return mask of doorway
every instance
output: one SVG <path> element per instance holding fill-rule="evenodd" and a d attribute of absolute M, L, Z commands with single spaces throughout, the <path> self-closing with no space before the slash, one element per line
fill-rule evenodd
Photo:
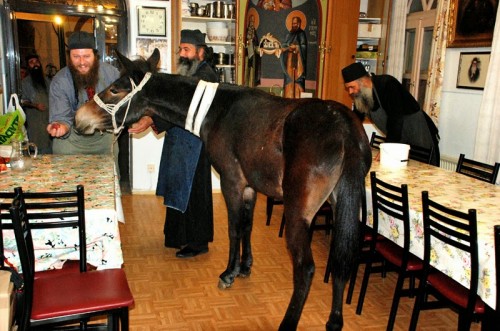
<path fill-rule="evenodd" d="M 2 102 L 5 108 L 12 93 L 22 95 L 21 84 L 21 69 L 25 64 L 25 55 L 34 51 L 39 55 L 45 75 L 49 78 L 66 65 L 66 47 L 69 36 L 73 31 L 86 31 L 95 35 L 101 61 L 117 66 L 117 61 L 113 51 L 117 50 L 128 56 L 128 39 L 127 34 L 128 20 L 125 0 L 100 0 L 96 1 L 76 0 L 67 5 L 65 1 L 41 0 L 12 0 L 8 3 L 0 0 L 0 24 L 2 28 L 0 35 L 0 42 L 5 56 L 0 57 L 2 79 L 1 88 L 3 89 Z M 119 163 L 120 177 L 124 182 L 128 182 L 129 176 L 129 141 L 127 133 L 121 135 L 118 142 L 120 150 Z"/>

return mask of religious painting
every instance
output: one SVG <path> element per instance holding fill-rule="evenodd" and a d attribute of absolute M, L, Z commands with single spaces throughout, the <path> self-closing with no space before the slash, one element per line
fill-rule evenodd
<path fill-rule="evenodd" d="M 316 90 L 318 66 L 318 46 L 319 40 L 321 4 L 319 0 L 250 0 L 247 5 L 245 13 L 245 21 L 244 42 L 245 48 L 243 70 L 244 74 L 243 85 L 268 89 L 271 93 L 290 98 L 299 98 L 306 96 L 317 95 Z"/>
<path fill-rule="evenodd" d="M 462 52 L 460 55 L 459 65 L 457 77 L 457 88 L 478 89 L 484 89 L 489 64 L 490 60 L 490 52 Z"/>
<path fill-rule="evenodd" d="M 451 0 L 449 22 L 448 47 L 490 47 L 492 41 L 498 5 L 498 0 Z"/>

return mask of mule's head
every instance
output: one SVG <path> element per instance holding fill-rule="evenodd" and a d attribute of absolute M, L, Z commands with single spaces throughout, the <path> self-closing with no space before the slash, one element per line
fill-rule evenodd
<path fill-rule="evenodd" d="M 160 57 L 159 49 L 155 49 L 151 56 L 146 60 L 143 59 L 132 61 L 127 58 L 120 53 L 116 52 L 122 68 L 121 77 L 114 82 L 104 90 L 97 95 L 98 103 L 95 99 L 90 100 L 77 110 L 75 117 L 75 129 L 82 134 L 91 134 L 97 131 L 107 131 L 116 129 L 113 122 L 115 122 L 116 126 L 127 125 L 135 122 L 148 111 L 146 101 L 140 97 L 140 88 L 147 72 L 155 73 Z M 126 101 L 120 106 L 115 106 L 122 100 Z M 131 101 L 124 100 L 133 97 Z"/>

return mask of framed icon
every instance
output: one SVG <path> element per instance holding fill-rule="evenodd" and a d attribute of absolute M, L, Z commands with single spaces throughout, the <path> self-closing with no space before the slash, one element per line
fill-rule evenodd
<path fill-rule="evenodd" d="M 450 7 L 448 40 L 447 47 L 490 47 L 492 43 L 494 26 L 495 26 L 496 16 L 498 5 L 498 0 L 477 1 L 461 0 L 450 0 Z"/>
<path fill-rule="evenodd" d="M 138 35 L 143 36 L 166 37 L 166 8 L 156 7 L 138 7 Z"/>
<path fill-rule="evenodd" d="M 485 84 L 486 80 L 486 76 L 490 60 L 490 52 L 460 52 L 460 58 L 458 71 L 457 78 L 457 88 L 478 89 L 484 89 Z"/>

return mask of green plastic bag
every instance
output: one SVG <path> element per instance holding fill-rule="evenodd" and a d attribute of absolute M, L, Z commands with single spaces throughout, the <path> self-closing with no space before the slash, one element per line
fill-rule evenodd
<path fill-rule="evenodd" d="M 0 116 L 0 144 L 5 145 L 10 144 L 13 139 L 19 140 L 21 141 L 27 138 L 26 130 L 24 124 L 26 120 L 26 116 L 19 102 L 17 94 L 12 94 L 11 97 L 6 114 Z"/>

